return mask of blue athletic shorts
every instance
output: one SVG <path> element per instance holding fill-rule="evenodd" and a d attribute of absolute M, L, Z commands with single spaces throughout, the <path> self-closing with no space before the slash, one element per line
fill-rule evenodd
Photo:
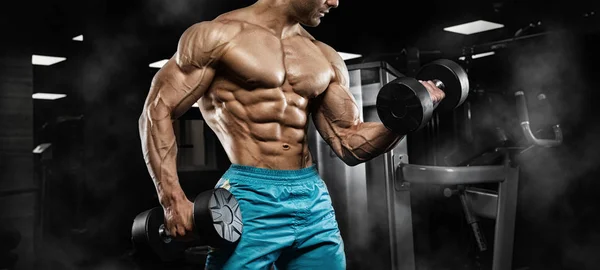
<path fill-rule="evenodd" d="M 243 221 L 243 234 L 236 244 L 209 251 L 206 262 L 206 269 L 250 269 L 254 270 L 263 269 L 324 269 L 330 270 L 345 269 L 346 265 L 343 242 L 339 231 L 331 201 L 326 185 L 319 176 L 314 166 L 298 170 L 273 170 L 233 164 L 218 182 L 215 188 L 224 188 L 229 190 L 239 202 Z"/>

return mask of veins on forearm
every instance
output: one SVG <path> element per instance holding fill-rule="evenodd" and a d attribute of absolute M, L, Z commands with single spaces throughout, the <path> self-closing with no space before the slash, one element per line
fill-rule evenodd
<path fill-rule="evenodd" d="M 390 150 L 402 137 L 391 132 L 384 127 L 383 124 L 375 122 L 362 122 L 348 129 L 347 127 L 345 136 L 339 137 L 340 143 L 343 148 L 356 159 L 360 161 L 367 161 L 384 153 Z"/>

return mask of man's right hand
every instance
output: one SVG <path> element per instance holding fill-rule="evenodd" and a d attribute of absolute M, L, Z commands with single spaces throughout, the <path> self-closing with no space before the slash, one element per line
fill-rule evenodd
<path fill-rule="evenodd" d="M 186 198 L 180 201 L 171 203 L 169 206 L 163 206 L 166 227 L 171 237 L 176 238 L 180 238 L 185 239 L 191 237 L 193 228 L 193 203 Z"/>
<path fill-rule="evenodd" d="M 423 81 L 419 80 L 420 83 L 426 88 L 429 93 L 431 98 L 434 105 L 440 103 L 445 97 L 445 92 L 436 86 L 436 84 L 432 81 Z"/>

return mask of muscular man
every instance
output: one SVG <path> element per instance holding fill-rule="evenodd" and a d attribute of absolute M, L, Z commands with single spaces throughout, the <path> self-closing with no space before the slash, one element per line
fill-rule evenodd
<path fill-rule="evenodd" d="M 335 50 L 311 36 L 301 25 L 315 27 L 330 10 L 338 6 L 338 0 L 258 0 L 254 5 L 223 14 L 212 21 L 200 22 L 187 29 L 180 38 L 176 53 L 154 77 L 139 124 L 144 156 L 164 210 L 167 227 L 172 235 L 183 236 L 192 230 L 192 203 L 187 199 L 178 182 L 176 163 L 177 147 L 172 122 L 197 102 L 207 124 L 216 133 L 232 164 L 216 186 L 229 189 L 239 201 L 244 223 L 244 232 L 238 243 L 229 247 L 211 250 L 207 259 L 207 269 L 264 269 L 274 264 L 279 268 L 304 269 L 345 269 L 345 259 L 343 245 L 327 189 L 313 165 L 306 138 L 308 118 L 312 118 L 320 134 L 342 161 L 351 166 L 367 161 L 391 149 L 406 134 L 394 134 L 380 123 L 368 123 L 359 121 L 359 109 L 349 90 L 349 80 L 346 66 Z M 443 92 L 430 82 L 422 82 L 436 102 L 443 98 Z"/>

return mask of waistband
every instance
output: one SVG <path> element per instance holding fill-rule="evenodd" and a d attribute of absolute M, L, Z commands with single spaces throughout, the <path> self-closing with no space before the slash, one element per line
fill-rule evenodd
<path fill-rule="evenodd" d="M 294 182 L 295 183 L 309 181 L 314 181 L 321 180 L 314 164 L 310 166 L 302 169 L 294 170 L 278 170 L 248 166 L 236 164 L 232 164 L 222 177 L 227 178 L 237 178 L 242 181 L 251 180 L 259 181 L 263 182 L 268 181 L 271 183 L 277 182 L 282 184 Z"/>

